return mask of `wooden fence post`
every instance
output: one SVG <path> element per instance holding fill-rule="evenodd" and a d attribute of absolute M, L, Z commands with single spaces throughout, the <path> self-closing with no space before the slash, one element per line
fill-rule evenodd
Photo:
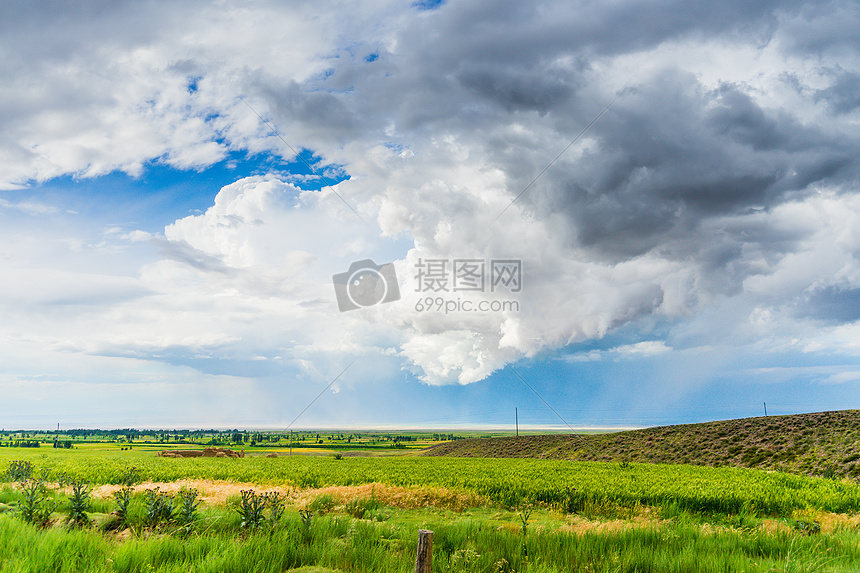
<path fill-rule="evenodd" d="M 433 531 L 427 530 L 419 530 L 419 534 L 417 550 L 417 554 L 415 568 L 415 573 L 430 573 L 432 562 L 432 547 Z"/>

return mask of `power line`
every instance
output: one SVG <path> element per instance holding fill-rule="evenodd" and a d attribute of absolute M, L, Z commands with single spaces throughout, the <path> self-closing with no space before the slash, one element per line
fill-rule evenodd
<path fill-rule="evenodd" d="M 327 391 L 352 365 L 359 357 L 356 357 L 323 389 L 291 422 L 286 429 L 290 429 L 295 422 Z"/>
<path fill-rule="evenodd" d="M 574 429 L 551 405 L 509 364 L 505 366 L 514 373 L 536 396 L 559 418 L 571 431 L 575 433 Z"/>

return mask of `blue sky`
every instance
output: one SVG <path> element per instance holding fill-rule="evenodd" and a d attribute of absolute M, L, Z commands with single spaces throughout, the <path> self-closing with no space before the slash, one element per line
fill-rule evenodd
<path fill-rule="evenodd" d="M 12 2 L 2 8 L 0 82 L 0 415 L 2 427 L 286 427 L 321 393 L 293 427 L 511 427 L 516 407 L 521 426 L 630 427 L 762 415 L 791 413 L 860 407 L 860 216 L 858 7 L 848 1 L 784 3 L 777 8 L 737 2 L 714 5 L 550 2 L 507 6 L 478 1 L 417 3 L 367 0 L 322 13 L 313 3 L 255 3 L 242 10 L 188 3 L 88 2 L 79 10 L 41 2 Z M 352 290 L 337 290 L 331 278 L 367 258 L 392 267 L 400 296 L 371 305 Z M 518 261 L 523 281 L 489 288 L 494 261 Z M 429 260 L 445 271 L 446 283 L 424 283 Z M 337 298 L 354 294 L 360 308 L 340 312 Z M 466 288 L 480 273 L 484 288 Z M 463 302 L 486 309 L 464 312 Z"/>

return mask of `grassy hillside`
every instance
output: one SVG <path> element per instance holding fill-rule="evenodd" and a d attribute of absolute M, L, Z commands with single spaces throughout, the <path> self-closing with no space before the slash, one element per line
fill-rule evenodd
<path fill-rule="evenodd" d="M 599 435 L 545 435 L 518 437 L 459 440 L 427 448 L 421 455 L 469 457 L 533 458 L 692 464 L 700 465 L 752 467 L 831 477 L 860 478 L 860 409 L 784 416 L 771 416 L 685 425 L 667 426 Z"/>

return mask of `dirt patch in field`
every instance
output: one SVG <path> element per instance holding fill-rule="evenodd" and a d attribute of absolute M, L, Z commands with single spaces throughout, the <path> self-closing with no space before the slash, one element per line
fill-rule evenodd
<path fill-rule="evenodd" d="M 240 496 L 242 490 L 253 490 L 259 493 L 277 491 L 286 497 L 289 502 L 299 507 L 306 507 L 321 495 L 330 495 L 339 506 L 353 500 L 374 498 L 382 504 L 405 509 L 412 509 L 426 507 L 438 507 L 457 511 L 482 505 L 487 501 L 475 494 L 442 488 L 426 487 L 401 487 L 375 483 L 351 486 L 333 486 L 302 490 L 289 487 L 270 486 L 264 487 L 251 483 L 234 482 L 210 480 L 181 480 L 172 482 L 147 482 L 134 486 L 135 494 L 156 488 L 168 494 L 177 494 L 182 488 L 195 489 L 199 492 L 199 498 L 208 505 L 224 506 L 230 497 Z M 99 498 L 109 498 L 123 487 L 119 485 L 102 485 L 93 489 L 93 496 Z"/>

